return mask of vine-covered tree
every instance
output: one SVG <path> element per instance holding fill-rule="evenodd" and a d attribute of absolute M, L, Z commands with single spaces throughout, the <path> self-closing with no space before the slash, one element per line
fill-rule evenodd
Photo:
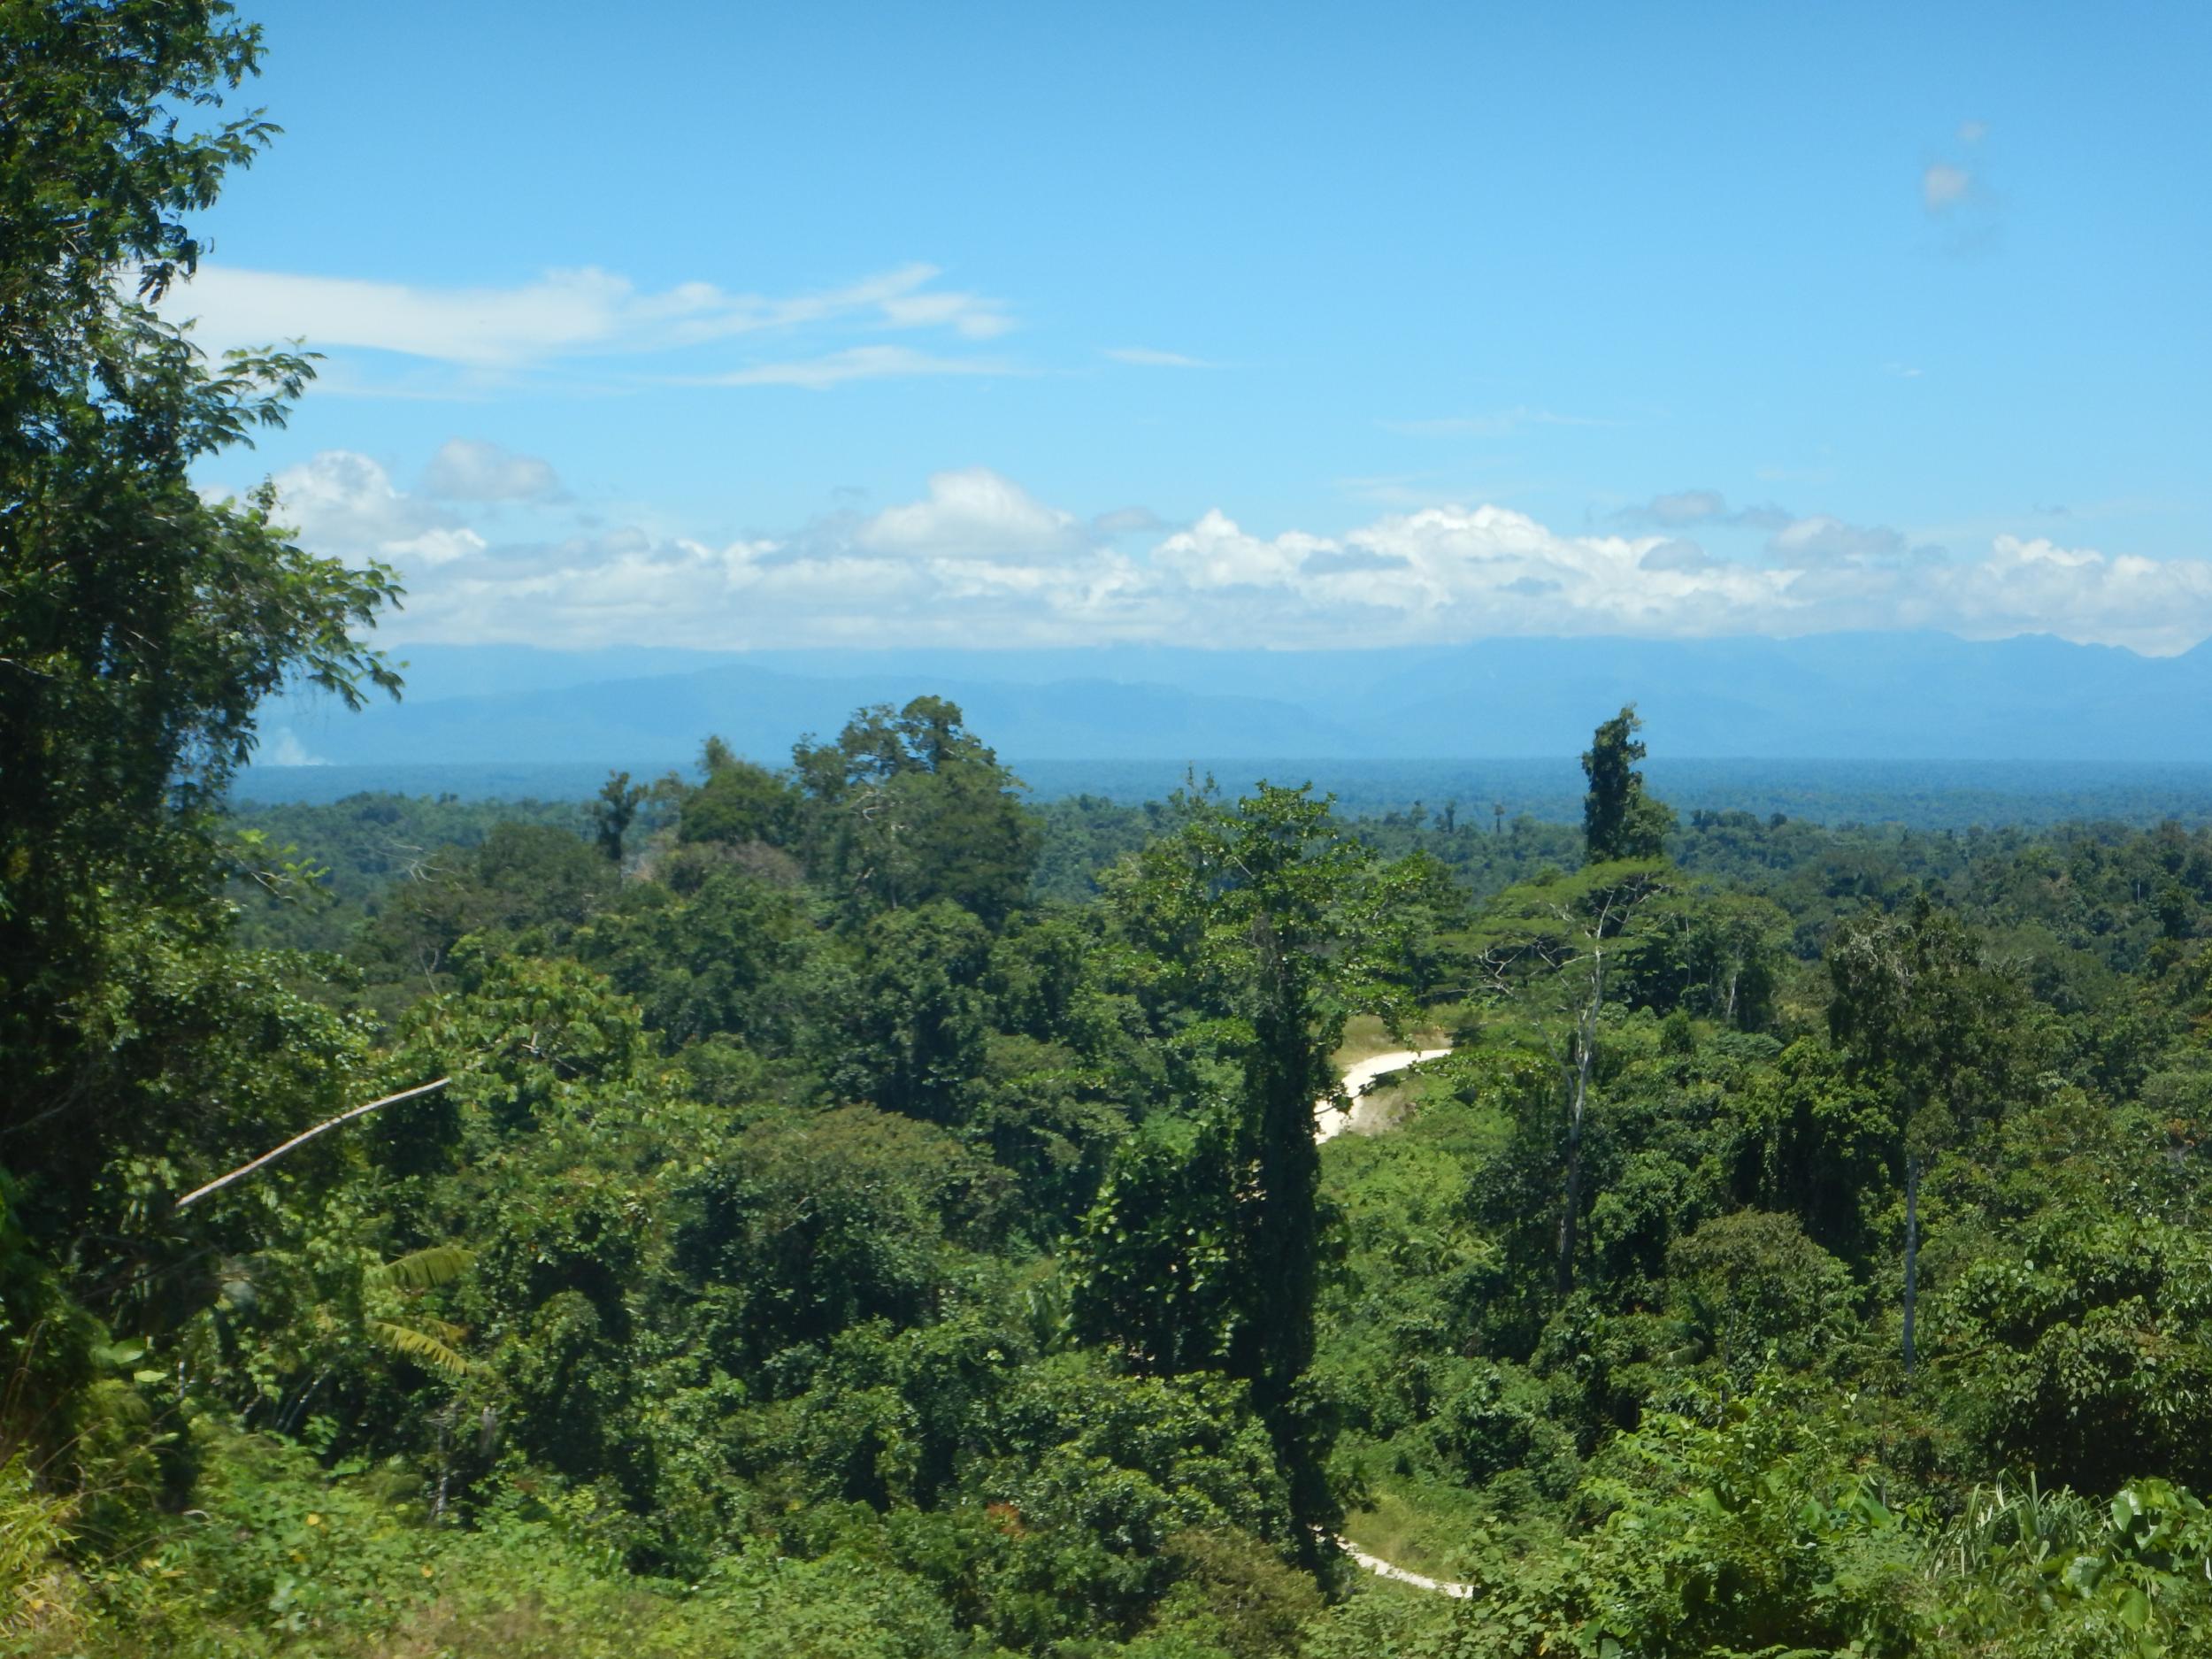
<path fill-rule="evenodd" d="M 1635 764 L 1646 757 L 1646 746 L 1637 735 L 1642 723 L 1632 703 L 1594 730 L 1592 747 L 1580 760 L 1589 786 L 1585 801 L 1584 816 L 1586 856 L 1591 864 L 1662 856 L 1665 833 L 1675 819 L 1671 810 L 1645 794 L 1641 774 Z"/>

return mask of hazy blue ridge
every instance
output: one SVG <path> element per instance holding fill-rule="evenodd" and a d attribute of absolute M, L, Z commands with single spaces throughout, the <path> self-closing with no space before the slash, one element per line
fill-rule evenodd
<path fill-rule="evenodd" d="M 1629 700 L 1638 703 L 1656 754 L 1717 758 L 2212 763 L 2212 655 L 2202 649 L 2167 659 L 2036 637 L 1978 643 L 1935 634 L 1868 634 L 1682 641 L 1515 639 L 1448 648 L 1294 653 L 1136 647 L 1064 650 L 714 653 L 646 648 L 565 653 L 518 646 L 420 646 L 399 649 L 411 688 L 406 702 L 350 717 L 328 699 L 286 699 L 264 721 L 269 757 L 358 764 L 623 764 L 650 769 L 687 762 L 710 732 L 758 759 L 780 760 L 801 733 L 834 732 L 856 706 L 933 693 L 952 697 L 1000 753 L 1020 759 L 1188 763 L 1211 757 L 1328 759 L 1556 759 L 1578 754 L 1595 722 Z"/>

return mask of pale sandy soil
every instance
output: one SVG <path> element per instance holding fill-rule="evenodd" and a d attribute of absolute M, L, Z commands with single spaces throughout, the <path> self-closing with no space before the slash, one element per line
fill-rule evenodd
<path fill-rule="evenodd" d="M 1348 1068 L 1342 1074 L 1343 1091 L 1353 1102 L 1349 1110 L 1340 1110 L 1332 1099 L 1316 1102 L 1316 1141 L 1324 1142 L 1349 1129 L 1365 1132 L 1375 1126 L 1371 1114 L 1363 1112 L 1363 1098 L 1382 1078 L 1422 1061 L 1436 1058 L 1450 1052 L 1448 1047 L 1425 1050 L 1402 1050 L 1373 1056 Z"/>
<path fill-rule="evenodd" d="M 1350 1128 L 1366 1133 L 1378 1126 L 1362 1115 L 1365 1098 L 1379 1081 L 1413 1064 L 1450 1053 L 1447 1048 L 1425 1050 L 1402 1050 L 1373 1056 L 1348 1067 L 1342 1075 L 1342 1089 L 1352 1103 L 1349 1110 L 1340 1110 L 1332 1098 L 1317 1102 L 1315 1136 L 1322 1143 Z M 1363 1571 L 1424 1590 L 1461 1599 L 1472 1597 L 1471 1586 L 1440 1580 L 1410 1571 L 1358 1548 L 1349 1540 L 1340 1537 L 1336 1541 Z"/>

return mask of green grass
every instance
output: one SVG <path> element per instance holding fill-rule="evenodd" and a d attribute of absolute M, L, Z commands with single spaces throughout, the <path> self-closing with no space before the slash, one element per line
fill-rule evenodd
<path fill-rule="evenodd" d="M 1348 1513 L 1343 1534 L 1360 1548 L 1409 1571 L 1438 1578 L 1451 1579 L 1457 1555 L 1469 1545 L 1482 1508 L 1479 1496 L 1470 1491 L 1385 1475 L 1374 1479 L 1369 1504 Z"/>

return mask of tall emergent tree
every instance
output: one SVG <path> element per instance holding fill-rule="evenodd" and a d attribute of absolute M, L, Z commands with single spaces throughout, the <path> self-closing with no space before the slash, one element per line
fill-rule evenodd
<path fill-rule="evenodd" d="M 1663 856 L 1664 834 L 1675 819 L 1671 809 L 1644 793 L 1642 777 L 1635 764 L 1646 757 L 1646 746 L 1636 735 L 1642 725 L 1632 703 L 1594 730 L 1592 747 L 1580 759 L 1589 784 L 1584 805 L 1586 857 L 1593 864 L 1625 859 L 1648 859 Z"/>
<path fill-rule="evenodd" d="M 634 784 L 627 771 L 611 771 L 591 805 L 595 841 L 601 853 L 618 867 L 622 864 L 627 834 L 649 792 L 646 786 Z"/>
<path fill-rule="evenodd" d="M 195 270 L 202 248 L 185 216 L 210 206 L 230 168 L 246 165 L 277 130 L 257 112 L 213 114 L 257 65 L 260 35 L 220 0 L 0 0 L 0 1164 L 39 1177 L 27 1199 L 42 1226 L 62 1220 L 94 1171 L 132 1144 L 153 1144 L 172 1126 L 163 1117 L 208 1107 L 150 1103 L 142 1077 L 125 1082 L 135 1026 L 109 987 L 151 928 L 206 935 L 223 862 L 211 813 L 255 741 L 255 706 L 287 681 L 316 684 L 351 705 L 397 678 L 354 637 L 399 590 L 385 567 L 356 570 L 301 550 L 277 525 L 266 488 L 242 503 L 204 500 L 189 474 L 193 465 L 282 419 L 311 371 L 298 355 L 233 353 L 216 365 L 153 306 Z"/>
<path fill-rule="evenodd" d="M 1622 965 L 1647 950 L 1653 903 L 1677 891 L 1681 884 L 1663 854 L 1663 833 L 1675 819 L 1671 808 L 1646 795 L 1635 763 L 1646 756 L 1639 718 L 1631 704 L 1596 728 L 1582 764 L 1590 786 L 1585 803 L 1586 865 L 1571 878 L 1550 876 L 1511 887 L 1493 900 L 1466 942 L 1476 982 L 1501 997 L 1532 995 L 1566 1018 L 1568 1034 L 1559 1052 L 1564 1085 L 1563 1117 L 1556 1136 L 1560 1204 L 1555 1257 L 1555 1289 L 1563 1297 L 1574 1286 L 1584 1199 L 1585 1146 L 1601 1016 Z M 1534 1138 L 1549 1143 L 1555 1137 L 1548 1128 Z"/>
<path fill-rule="evenodd" d="M 1085 1229 L 1078 1317 L 1147 1371 L 1219 1369 L 1244 1380 L 1273 1439 L 1309 1547 L 1317 1547 L 1336 1514 L 1322 1467 L 1327 1433 L 1300 1389 L 1313 1356 L 1323 1226 L 1314 1110 L 1336 1087 L 1331 1060 L 1351 1012 L 1398 1009 L 1402 918 L 1428 871 L 1416 861 L 1388 866 L 1333 821 L 1328 802 L 1267 784 L 1231 810 L 1200 799 L 1180 832 L 1155 842 L 1117 874 L 1121 926 L 1150 963 L 1153 984 L 1170 1016 L 1202 1033 L 1231 1064 L 1225 1097 L 1212 1102 L 1179 1162 L 1141 1138 L 1119 1159 Z"/>

